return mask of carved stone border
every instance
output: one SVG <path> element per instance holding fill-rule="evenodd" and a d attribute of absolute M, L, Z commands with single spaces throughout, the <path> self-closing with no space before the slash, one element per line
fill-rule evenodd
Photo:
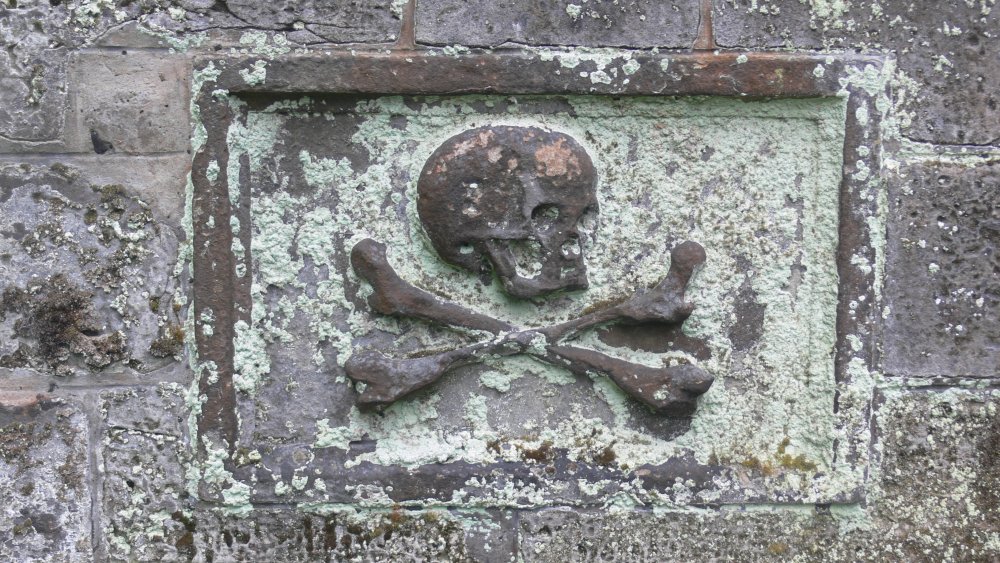
<path fill-rule="evenodd" d="M 742 98 L 816 98 L 838 96 L 847 97 L 837 260 L 839 279 L 835 364 L 837 391 L 834 399 L 835 435 L 849 444 L 834 442 L 834 453 L 858 475 L 857 485 L 837 492 L 820 502 L 845 503 L 861 501 L 871 434 L 869 419 L 872 389 L 869 382 L 852 389 L 852 374 L 878 372 L 882 306 L 880 302 L 881 268 L 861 268 L 852 263 L 860 257 L 869 264 L 880 264 L 879 250 L 885 232 L 878 218 L 885 214 L 880 177 L 882 144 L 878 98 L 887 94 L 884 83 L 858 78 L 880 73 L 884 59 L 876 56 L 717 52 L 656 53 L 628 52 L 639 68 L 627 79 L 598 84 L 575 70 L 561 69 L 559 60 L 536 51 L 502 50 L 447 56 L 442 51 L 384 50 L 269 57 L 246 56 L 200 58 L 194 67 L 200 71 L 210 67 L 218 71 L 217 77 L 201 84 L 194 106 L 208 135 L 193 157 L 193 262 L 195 319 L 210 309 L 216 321 L 210 334 L 195 322 L 195 339 L 199 363 L 214 362 L 214 376 L 200 373 L 199 392 L 203 400 L 197 426 L 200 454 L 206 457 L 205 439 L 228 446 L 229 453 L 252 450 L 254 444 L 238 444 L 237 397 L 233 382 L 234 323 L 250 320 L 250 276 L 237 277 L 229 217 L 249 214 L 250 188 L 244 180 L 237 208 L 231 205 L 227 185 L 227 131 L 235 116 L 227 98 L 267 94 L 444 95 L 467 94 L 554 94 L 642 96 L 724 96 Z M 321 449 L 310 451 L 320 478 L 339 485 L 329 490 L 326 502 L 354 503 L 354 493 L 343 488 L 349 482 L 391 487 L 392 503 L 447 503 L 469 478 L 489 474 L 525 484 L 578 479 L 639 480 L 647 490 L 669 490 L 677 478 L 695 483 L 694 490 L 711 490 L 714 476 L 725 475 L 727 467 L 702 465 L 691 459 L 672 459 L 626 472 L 597 465 L 572 464 L 563 457 L 554 461 L 554 473 L 540 474 L 538 467 L 512 461 L 482 467 L 462 462 L 409 468 L 363 464 L 348 469 Z M 224 464 L 237 481 L 251 485 L 250 501 L 263 503 L 302 500 L 275 496 L 268 472 L 241 465 L 238 454 Z M 771 492 L 718 495 L 717 503 L 796 502 L 797 492 L 777 495 Z M 264 460 L 269 467 L 287 469 L 296 453 L 293 448 Z M 252 85 L 244 78 L 259 60 L 267 65 L 266 79 Z M 216 501 L 221 498 L 219 488 L 202 481 L 201 498 Z M 251 248 L 250 221 L 241 221 L 238 236 L 245 248 Z M 840 407 L 846 395 L 860 415 L 844 416 Z M 209 180 L 209 162 L 217 162 L 217 176 Z M 247 251 L 243 267 L 250 272 L 252 256 Z M 552 504 L 566 503 L 557 496 Z"/>

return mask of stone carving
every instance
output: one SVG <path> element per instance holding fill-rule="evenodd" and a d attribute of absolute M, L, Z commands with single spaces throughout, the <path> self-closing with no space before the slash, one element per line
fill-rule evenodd
<path fill-rule="evenodd" d="M 418 212 L 432 244 L 443 260 L 488 278 L 494 272 L 509 294 L 530 299 L 559 290 L 587 289 L 584 237 L 588 224 L 597 221 L 596 174 L 587 152 L 570 136 L 533 127 L 500 126 L 472 129 L 448 139 L 428 160 L 418 182 Z M 387 261 L 385 245 L 367 238 L 354 246 L 350 259 L 355 272 L 374 287 L 368 303 L 379 314 L 418 318 L 447 326 L 462 327 L 493 333 L 493 338 L 444 352 L 396 359 L 373 349 L 356 351 L 345 364 L 346 375 L 359 384 L 358 404 L 381 408 L 430 384 L 457 367 L 481 362 L 487 357 L 525 354 L 580 375 L 601 374 L 611 378 L 625 393 L 663 415 L 681 416 L 693 413 L 697 398 L 710 388 L 714 378 L 692 364 L 650 367 L 564 343 L 570 337 L 595 326 L 619 323 L 657 323 L 680 326 L 695 308 L 684 299 L 685 289 L 695 269 L 705 261 L 704 248 L 687 240 L 673 248 L 668 274 L 653 289 L 641 289 L 623 301 L 555 325 L 525 329 L 443 300 L 402 280 Z M 533 272 L 522 272 L 526 263 Z"/>
<path fill-rule="evenodd" d="M 434 152 L 423 169 L 418 184 L 418 213 L 434 248 L 445 261 L 474 272 L 495 272 L 508 293 L 521 298 L 535 297 L 557 290 L 587 289 L 587 276 L 580 231 L 594 222 L 598 207 L 596 195 L 596 173 L 587 152 L 568 135 L 532 127 L 499 126 L 476 128 L 452 137 Z M 531 278 L 518 273 L 518 263 L 527 269 L 538 269 Z"/>

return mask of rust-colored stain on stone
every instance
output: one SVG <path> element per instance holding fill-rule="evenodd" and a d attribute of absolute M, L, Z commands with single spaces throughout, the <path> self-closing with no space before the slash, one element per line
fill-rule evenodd
<path fill-rule="evenodd" d="M 566 176 L 570 178 L 581 175 L 581 166 L 576 154 L 566 144 L 565 139 L 560 138 L 551 144 L 540 147 L 535 151 L 536 167 L 538 173 L 547 176 Z"/>

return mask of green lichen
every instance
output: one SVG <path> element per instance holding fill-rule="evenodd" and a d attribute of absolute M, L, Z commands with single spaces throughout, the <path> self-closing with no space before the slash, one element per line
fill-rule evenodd
<path fill-rule="evenodd" d="M 243 33 L 240 37 L 239 43 L 241 47 L 232 51 L 244 54 L 251 54 L 262 55 L 266 57 L 271 58 L 285 54 L 292 50 L 292 46 L 284 34 L 278 33 L 270 33 L 263 31 L 255 30 Z"/>
<path fill-rule="evenodd" d="M 259 60 L 254 62 L 252 69 L 242 69 L 238 72 L 248 86 L 256 86 L 264 83 L 266 79 L 267 67 L 267 62 L 263 60 Z"/>
<path fill-rule="evenodd" d="M 192 466 L 198 473 L 200 480 L 209 485 L 218 487 L 221 492 L 222 500 L 221 512 L 228 515 L 239 517 L 244 517 L 254 510 L 250 500 L 251 489 L 249 485 L 238 480 L 225 467 L 225 462 L 228 457 L 227 449 L 215 445 L 204 436 L 202 440 L 206 456 L 200 467 Z"/>
<path fill-rule="evenodd" d="M 234 350 L 233 361 L 234 367 L 233 382 L 236 389 L 245 393 L 254 394 L 263 383 L 263 379 L 271 370 L 269 357 L 264 350 L 264 343 L 260 334 L 249 326 L 245 320 L 239 320 L 234 325 Z"/>

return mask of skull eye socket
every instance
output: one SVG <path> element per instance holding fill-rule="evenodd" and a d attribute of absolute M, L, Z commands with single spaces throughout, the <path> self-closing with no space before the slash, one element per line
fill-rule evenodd
<path fill-rule="evenodd" d="M 535 230 L 548 230 L 555 226 L 559 218 L 560 214 L 558 206 L 553 204 L 542 204 L 537 206 L 532 210 L 531 215 L 532 224 Z"/>

